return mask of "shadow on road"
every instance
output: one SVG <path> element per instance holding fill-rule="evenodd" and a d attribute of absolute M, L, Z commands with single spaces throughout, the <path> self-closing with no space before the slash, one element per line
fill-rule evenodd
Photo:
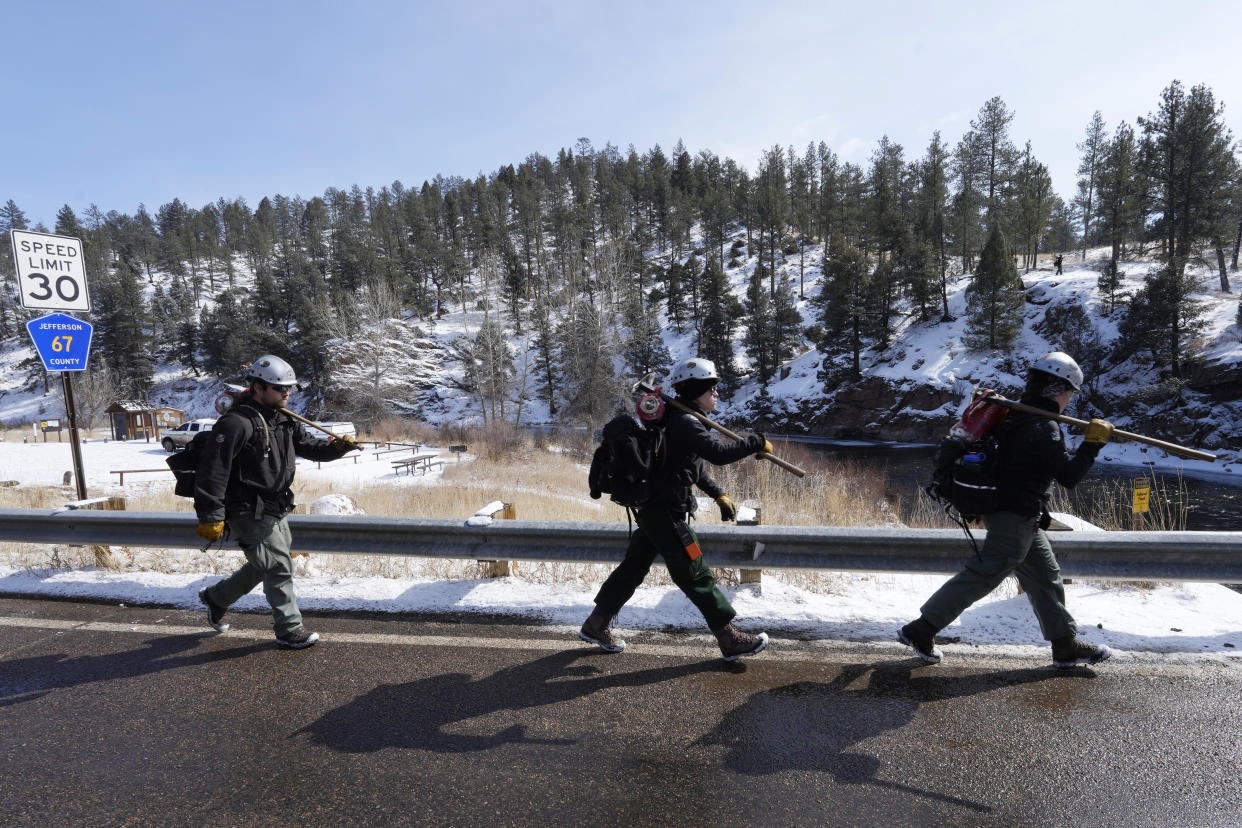
<path fill-rule="evenodd" d="M 1005 687 L 1044 681 L 1077 681 L 1095 677 L 1091 670 L 1057 673 L 1047 668 L 1020 669 L 980 674 L 940 674 L 913 676 L 910 664 L 881 663 L 844 665 L 832 682 L 798 682 L 754 694 L 745 703 L 726 714 L 700 744 L 726 747 L 725 767 L 740 773 L 758 775 L 792 769 L 830 772 L 839 782 L 885 787 L 982 812 L 991 812 L 988 806 L 877 777 L 882 764 L 872 756 L 850 751 L 861 742 L 911 723 L 921 703 L 951 699 Z M 865 686 L 850 687 L 867 676 Z"/>
<path fill-rule="evenodd" d="M 590 661 L 612 657 L 578 647 L 504 669 L 478 680 L 461 673 L 448 673 L 401 684 L 383 684 L 325 715 L 300 732 L 309 734 L 313 741 L 339 751 L 355 753 L 373 752 L 390 747 L 453 753 L 487 750 L 511 743 L 536 744 L 573 744 L 568 740 L 528 737 L 522 724 L 488 736 L 448 732 L 453 724 L 505 710 L 518 710 L 566 702 L 607 688 L 644 686 L 727 667 L 717 659 L 654 669 L 603 675 Z"/>
<path fill-rule="evenodd" d="M 40 698 L 53 690 L 73 687 L 97 681 L 111 681 L 227 660 L 252 654 L 256 649 L 253 644 L 222 650 L 191 652 L 203 641 L 204 635 L 182 635 L 178 636 L 162 636 L 148 640 L 139 649 L 95 655 L 70 657 L 62 654 L 0 660 L 0 708 Z"/>

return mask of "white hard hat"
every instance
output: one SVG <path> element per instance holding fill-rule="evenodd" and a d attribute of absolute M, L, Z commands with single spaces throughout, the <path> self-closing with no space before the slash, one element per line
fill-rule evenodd
<path fill-rule="evenodd" d="M 245 376 L 249 379 L 256 379 L 271 385 L 295 387 L 300 387 L 294 369 L 288 362 L 274 355 L 268 354 L 259 357 L 247 368 Z"/>
<path fill-rule="evenodd" d="M 683 361 L 675 367 L 670 377 L 670 384 L 674 386 L 686 380 L 719 380 L 714 363 L 706 359 L 695 357 Z"/>
<path fill-rule="evenodd" d="M 1066 353 L 1057 351 L 1045 355 L 1036 360 L 1031 366 L 1031 370 L 1037 370 L 1052 375 L 1069 383 L 1075 391 L 1079 391 L 1084 380 L 1084 374 L 1075 360 Z"/>

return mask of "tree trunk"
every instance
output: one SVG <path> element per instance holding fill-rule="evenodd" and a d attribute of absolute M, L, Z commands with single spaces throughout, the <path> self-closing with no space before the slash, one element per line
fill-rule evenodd
<path fill-rule="evenodd" d="M 1217 259 L 1220 279 L 1221 289 L 1223 293 L 1230 293 L 1230 285 L 1227 273 L 1224 252 L 1222 247 L 1218 244 L 1216 248 Z"/>
<path fill-rule="evenodd" d="M 1232 260 L 1232 269 L 1237 272 L 1238 269 L 1239 246 L 1242 246 L 1242 217 L 1240 217 L 1238 229 L 1235 242 Z"/>
<path fill-rule="evenodd" d="M 806 239 L 804 235 L 800 240 L 799 251 L 799 300 L 805 300 L 804 285 L 804 264 Z"/>
<path fill-rule="evenodd" d="M 949 321 L 950 315 L 947 300 L 947 262 L 942 256 L 940 262 L 940 295 L 943 311 L 942 321 Z"/>

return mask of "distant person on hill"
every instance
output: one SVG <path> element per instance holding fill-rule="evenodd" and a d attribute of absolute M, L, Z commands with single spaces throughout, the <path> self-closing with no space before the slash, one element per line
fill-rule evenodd
<path fill-rule="evenodd" d="M 1054 258 L 1055 272 L 1056 275 L 1062 275 L 1062 271 L 1063 257 L 1060 253 Z"/>
<path fill-rule="evenodd" d="M 195 477 L 195 508 L 199 521 L 198 534 L 210 543 L 219 540 L 227 527 L 243 550 L 247 562 L 229 577 L 199 591 L 199 600 L 206 606 L 209 625 L 221 632 L 229 628 L 221 619 L 229 607 L 262 581 L 264 593 L 272 609 L 277 645 L 298 650 L 316 643 L 319 634 L 305 630 L 292 584 L 291 536 L 286 516 L 294 509 L 293 481 L 297 456 L 316 461 L 332 461 L 361 446 L 349 437 L 338 437 L 327 443 L 311 440 L 302 425 L 282 412 L 298 382 L 293 368 L 279 356 L 262 355 L 247 369 L 248 388 L 229 411 L 218 419 L 203 449 Z"/>
<path fill-rule="evenodd" d="M 595 598 L 596 606 L 579 631 L 579 637 L 613 654 L 622 651 L 627 645 L 610 631 L 614 618 L 644 580 L 657 554 L 663 558 L 671 578 L 703 615 L 727 662 L 759 653 L 768 643 L 766 632 L 755 635 L 737 629 L 732 623 L 736 612 L 719 587 L 700 550 L 696 536 L 686 522 L 698 507 L 691 488 L 694 484 L 717 501 L 723 521 L 734 520 L 737 508 L 708 473 L 705 460 L 717 465 L 730 464 L 761 451 L 772 452 L 774 447 L 759 433 L 738 442 L 722 440 L 702 422 L 687 412 L 671 409 L 664 415 L 664 444 L 657 452 L 657 470 L 652 481 L 653 494 L 649 501 L 635 510 L 636 526 L 624 558 L 601 587 Z M 717 375 L 713 362 L 695 357 L 676 365 L 670 380 L 680 402 L 706 416 L 718 406 Z"/>
<path fill-rule="evenodd" d="M 942 653 L 934 640 L 935 634 L 950 624 L 970 606 L 994 590 L 1010 574 L 1015 575 L 1026 594 L 1045 638 L 1051 642 L 1054 665 L 1060 668 L 1099 663 L 1112 656 L 1108 647 L 1092 645 L 1077 638 L 1078 625 L 1065 606 L 1065 592 L 1059 567 L 1045 531 L 1051 520 L 1048 510 L 1049 490 L 1053 480 L 1070 489 L 1082 481 L 1114 429 L 1106 420 L 1091 419 L 1082 444 L 1071 457 L 1059 423 L 1036 414 L 1011 412 L 999 427 L 999 471 L 1001 510 L 982 516 L 987 535 L 979 554 L 966 562 L 964 569 L 946 583 L 923 604 L 920 618 L 900 628 L 898 639 L 913 648 L 920 659 L 932 665 L 941 661 Z M 1038 359 L 1031 367 L 1021 402 L 1055 414 L 1062 413 L 1083 382 L 1083 373 L 1075 361 L 1065 353 L 1055 351 Z"/>

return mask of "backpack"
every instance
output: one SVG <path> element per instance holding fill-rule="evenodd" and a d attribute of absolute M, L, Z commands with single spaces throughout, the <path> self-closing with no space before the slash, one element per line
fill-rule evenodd
<path fill-rule="evenodd" d="M 588 476 L 591 499 L 599 499 L 603 493 L 609 494 L 612 501 L 628 508 L 636 508 L 648 502 L 652 495 L 651 479 L 663 455 L 663 428 L 645 429 L 629 414 L 620 414 L 603 427 L 601 444 L 594 452 Z"/>
<path fill-rule="evenodd" d="M 174 495 L 194 499 L 196 483 L 196 472 L 207 440 L 214 435 L 214 430 L 198 431 L 183 450 L 166 458 L 166 463 L 172 471 L 175 478 Z M 256 413 L 249 418 L 261 423 L 266 440 L 270 443 L 270 434 L 266 421 L 261 415 Z M 239 416 L 246 416 L 240 410 L 229 409 L 221 418 L 235 413 Z"/>
<path fill-rule="evenodd" d="M 1000 510 L 1002 504 L 999 495 L 1001 438 L 1005 430 L 1002 426 L 1009 410 L 986 402 L 986 397 L 996 395 L 995 391 L 985 390 L 971 403 L 945 439 L 940 442 L 935 455 L 932 482 L 925 488 L 929 495 L 956 510 L 963 520 L 968 522 L 978 520 L 982 515 Z"/>

